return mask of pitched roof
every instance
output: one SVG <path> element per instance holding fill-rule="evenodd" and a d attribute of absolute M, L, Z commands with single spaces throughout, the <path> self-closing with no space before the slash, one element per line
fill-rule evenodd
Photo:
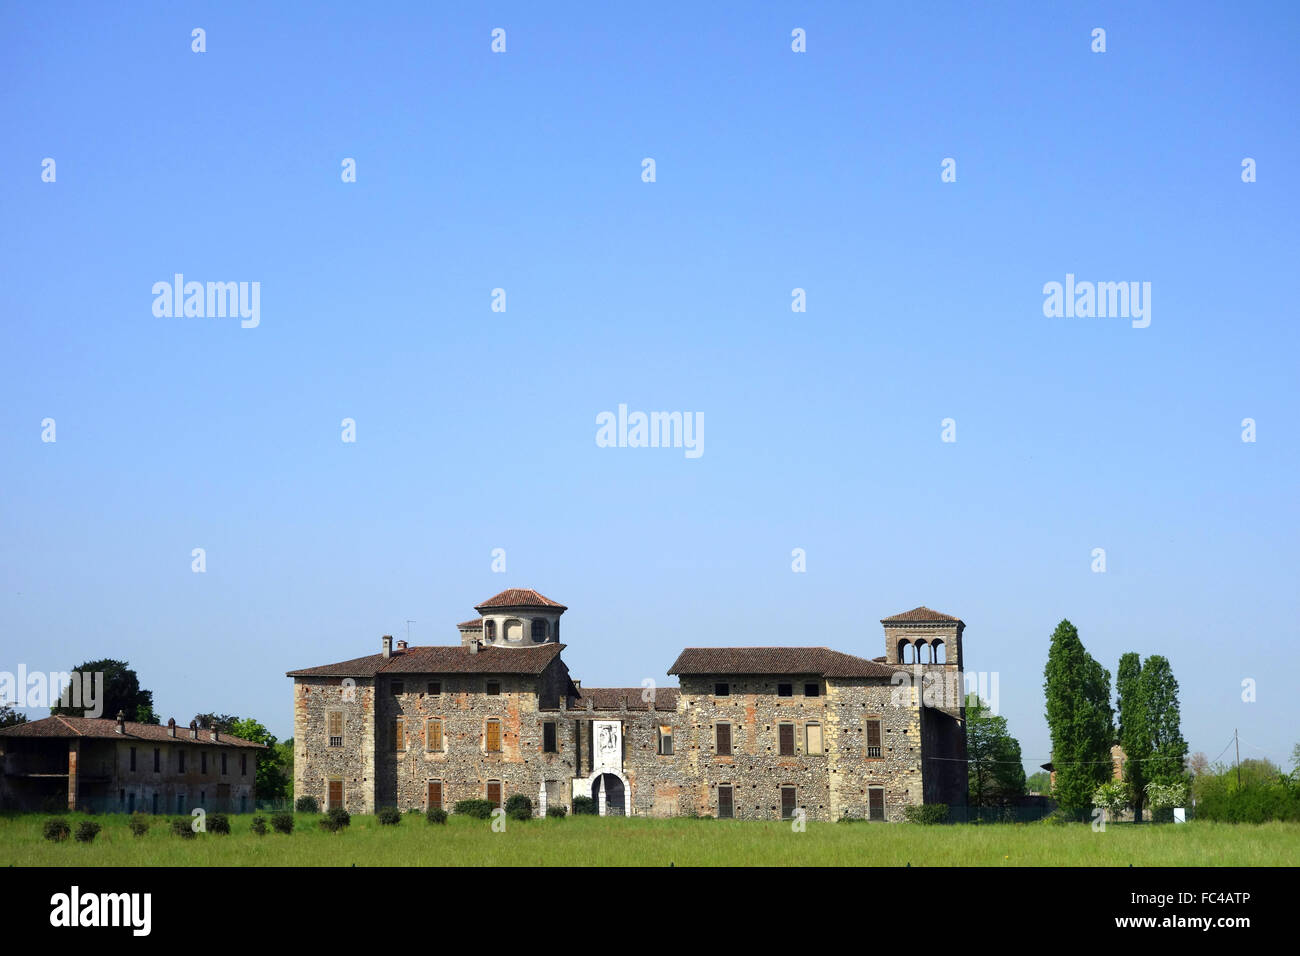
<path fill-rule="evenodd" d="M 580 688 L 580 696 L 571 709 L 584 709 L 590 699 L 594 710 L 620 710 L 625 697 L 627 709 L 631 711 L 676 711 L 679 695 L 679 688 L 656 688 L 653 703 L 643 700 L 644 687 L 630 688 Z"/>
<path fill-rule="evenodd" d="M 520 648 L 483 647 L 476 653 L 461 645 L 410 647 L 404 651 L 394 649 L 390 658 L 378 654 L 343 662 L 290 671 L 286 677 L 359 677 L 372 678 L 377 675 L 463 673 L 536 675 L 541 673 L 560 653 L 565 646 L 556 642 Z"/>
<path fill-rule="evenodd" d="M 49 717 L 0 729 L 0 736 L 48 738 L 99 738 L 134 739 L 209 746 L 266 749 L 266 745 L 221 733 L 215 741 L 210 730 L 200 729 L 198 740 L 190 739 L 188 726 L 177 725 L 175 738 L 170 737 L 167 726 L 126 721 L 124 735 L 116 732 L 117 721 L 109 718 L 90 718 L 54 715 Z"/>
<path fill-rule="evenodd" d="M 483 625 L 483 621 L 481 617 L 457 624 L 458 629 L 465 630 L 482 629 Z"/>
<path fill-rule="evenodd" d="M 890 677 L 898 668 L 822 647 L 713 647 L 713 648 L 685 648 L 667 672 L 672 675 L 744 674 L 767 675 L 821 675 L 831 677 Z"/>
<path fill-rule="evenodd" d="M 880 620 L 882 624 L 901 623 L 964 623 L 959 618 L 938 612 L 924 606 L 919 607 Z"/>
<path fill-rule="evenodd" d="M 481 611 L 485 608 L 538 607 L 554 608 L 562 611 L 568 608 L 544 596 L 532 589 L 525 589 L 513 588 L 504 590 L 476 606 L 475 609 Z"/>

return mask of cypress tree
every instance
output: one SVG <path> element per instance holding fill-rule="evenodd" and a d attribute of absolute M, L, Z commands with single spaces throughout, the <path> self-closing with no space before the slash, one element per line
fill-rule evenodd
<path fill-rule="evenodd" d="M 1098 786 L 1111 778 L 1110 748 L 1114 739 L 1113 710 L 1110 703 L 1110 675 L 1084 649 L 1076 628 L 1067 620 L 1062 620 L 1053 633 L 1045 673 L 1046 716 L 1052 740 L 1052 761 L 1057 775 L 1053 795 L 1063 810 L 1081 816 L 1091 807 L 1093 794 Z"/>

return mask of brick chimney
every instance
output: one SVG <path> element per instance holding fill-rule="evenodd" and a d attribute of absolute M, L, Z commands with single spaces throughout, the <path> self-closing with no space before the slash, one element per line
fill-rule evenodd
<path fill-rule="evenodd" d="M 397 640 L 397 649 L 401 652 L 406 652 L 409 643 L 405 640 Z"/>
<path fill-rule="evenodd" d="M 120 709 L 116 716 L 116 733 L 121 734 L 125 734 L 125 714 Z"/>
<path fill-rule="evenodd" d="M 211 731 L 211 738 L 214 742 L 219 741 L 219 732 L 218 728 L 214 726 Z"/>
<path fill-rule="evenodd" d="M 467 645 L 468 651 L 471 654 L 477 654 L 479 650 L 479 642 L 476 640 L 470 640 Z"/>
<path fill-rule="evenodd" d="M 168 725 L 168 733 L 170 737 L 175 738 L 176 736 L 176 722 L 174 718 L 169 718 Z"/>
<path fill-rule="evenodd" d="M 393 639 L 391 635 L 385 635 L 382 639 L 382 656 L 385 658 L 390 658 L 392 653 Z"/>
<path fill-rule="evenodd" d="M 196 720 L 192 720 L 189 726 L 189 735 L 192 740 L 198 740 L 198 728 Z"/>

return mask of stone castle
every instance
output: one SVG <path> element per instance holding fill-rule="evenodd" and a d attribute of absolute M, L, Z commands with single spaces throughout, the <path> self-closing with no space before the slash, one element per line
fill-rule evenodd
<path fill-rule="evenodd" d="M 476 606 L 480 616 L 459 625 L 459 644 L 415 647 L 385 636 L 380 653 L 287 673 L 294 681 L 295 794 L 364 814 L 385 806 L 451 809 L 460 799 L 486 799 L 499 806 L 515 792 L 528 796 L 539 813 L 583 795 L 594 799 L 601 813 L 659 816 L 701 815 L 750 819 L 789 818 L 801 809 L 810 820 L 902 820 L 906 806 L 966 802 L 966 745 L 962 688 L 962 620 L 922 607 L 883 619 L 885 654 L 869 660 L 823 647 L 686 647 L 668 670 L 681 684 L 672 688 L 582 688 L 562 659 L 560 620 L 567 608 L 531 589 L 507 589 Z M 919 687 L 938 678 L 958 692 L 934 702 Z"/>

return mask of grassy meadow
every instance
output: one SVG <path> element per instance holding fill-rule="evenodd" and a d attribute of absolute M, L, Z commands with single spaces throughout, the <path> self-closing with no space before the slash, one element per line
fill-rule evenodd
<path fill-rule="evenodd" d="M 23 866 L 494 866 L 701 866 L 734 865 L 795 866 L 1151 866 L 1293 866 L 1300 858 L 1300 823 L 1272 823 L 1259 825 L 1198 822 L 1143 826 L 1112 824 L 1101 834 L 1088 825 L 1006 824 L 922 826 L 910 824 L 808 823 L 805 833 L 793 833 L 789 823 L 677 819 L 575 817 L 507 822 L 505 832 L 493 832 L 489 822 L 453 816 L 443 825 L 429 824 L 422 815 L 405 815 L 398 826 L 381 826 L 374 816 L 353 815 L 351 826 L 336 834 L 321 830 L 317 814 L 297 814 L 294 833 L 257 835 L 250 830 L 252 815 L 232 815 L 230 835 L 205 833 L 186 840 L 170 833 L 170 818 L 156 817 L 147 835 L 133 836 L 126 815 L 65 815 L 74 832 L 81 819 L 95 819 L 103 828 L 93 843 L 47 842 L 41 834 L 46 814 L 0 815 L 0 864 Z"/>

